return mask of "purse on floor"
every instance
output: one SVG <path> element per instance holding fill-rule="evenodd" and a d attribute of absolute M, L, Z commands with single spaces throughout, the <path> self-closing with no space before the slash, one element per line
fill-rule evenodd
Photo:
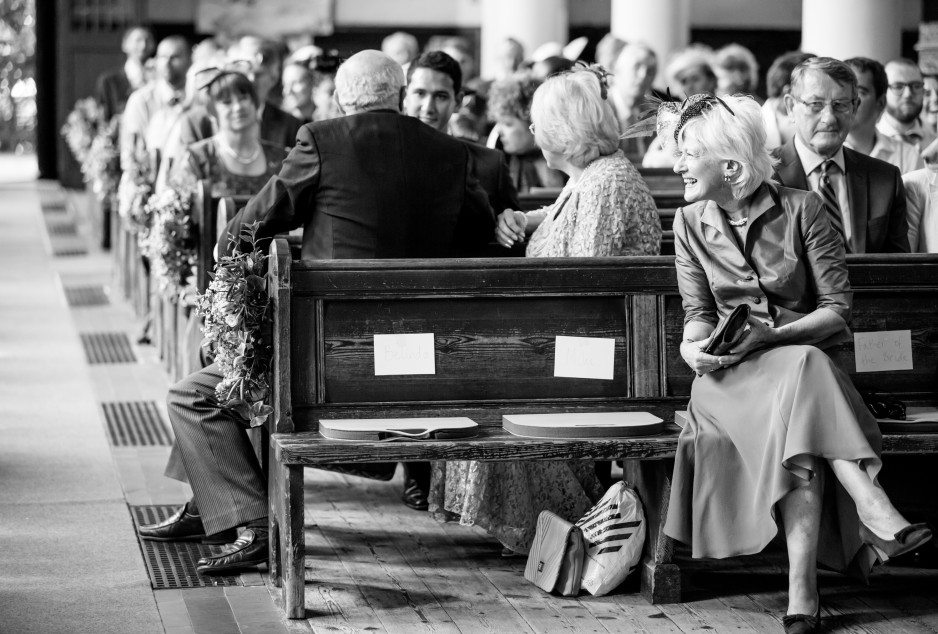
<path fill-rule="evenodd" d="M 537 523 L 536 534 L 528 556 L 524 577 L 545 591 L 565 596 L 576 596 L 580 590 L 585 550 L 582 533 L 578 527 L 548 510 L 540 512 Z"/>
<path fill-rule="evenodd" d="M 751 307 L 744 303 L 739 305 L 717 325 L 710 342 L 703 351 L 711 355 L 721 355 L 730 351 L 742 338 L 751 312 Z"/>

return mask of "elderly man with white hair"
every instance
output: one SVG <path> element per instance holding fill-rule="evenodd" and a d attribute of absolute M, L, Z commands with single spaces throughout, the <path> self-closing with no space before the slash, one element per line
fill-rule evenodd
<path fill-rule="evenodd" d="M 258 222 L 257 237 L 265 250 L 273 236 L 303 226 L 302 257 L 308 259 L 447 257 L 472 253 L 473 247 L 486 245 L 494 236 L 494 215 L 487 198 L 471 174 L 469 155 L 464 144 L 400 112 L 405 79 L 400 65 L 382 53 L 368 49 L 353 56 L 339 68 L 336 78 L 336 100 L 346 116 L 302 126 L 296 144 L 280 170 L 227 226 L 226 234 L 238 237 L 246 224 Z M 199 573 L 223 574 L 268 562 L 267 483 L 245 431 L 248 422 L 219 403 L 213 394 L 223 375 L 213 363 L 170 388 L 167 408 L 176 439 L 165 475 L 191 484 L 194 498 L 163 523 L 139 527 L 143 539 L 167 541 L 172 540 L 233 541 L 235 529 L 245 527 L 236 540 L 216 556 L 199 560 Z M 218 243 L 229 243 L 223 234 Z"/>

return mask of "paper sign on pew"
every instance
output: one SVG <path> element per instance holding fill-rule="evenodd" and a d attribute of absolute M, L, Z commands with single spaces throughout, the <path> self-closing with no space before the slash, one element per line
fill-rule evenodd
<path fill-rule="evenodd" d="M 611 338 L 600 338 L 557 336 L 555 343 L 555 359 L 554 376 L 559 377 L 613 380 L 614 376 L 614 361 L 615 339 Z"/>
<path fill-rule="evenodd" d="M 374 335 L 374 350 L 375 376 L 390 375 L 408 375 L 435 374 L 435 358 L 434 333 L 418 333 L 416 334 L 398 334 Z"/>
<path fill-rule="evenodd" d="M 913 370 L 913 363 L 910 330 L 898 330 L 896 331 L 883 331 L 854 333 L 856 372 L 871 372 L 901 370 Z"/>

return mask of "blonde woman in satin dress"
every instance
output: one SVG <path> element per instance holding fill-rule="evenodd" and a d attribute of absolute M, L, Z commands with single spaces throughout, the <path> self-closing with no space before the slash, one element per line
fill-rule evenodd
<path fill-rule="evenodd" d="M 607 99 L 603 74 L 583 68 L 549 78 L 534 94 L 531 112 L 532 131 L 549 167 L 565 172 L 570 177 L 554 205 L 528 212 L 508 210 L 501 214 L 496 232 L 497 240 L 506 248 L 530 235 L 526 253 L 527 257 L 574 257 L 659 254 L 661 226 L 654 202 L 645 182 L 618 147 L 618 123 Z M 433 463 L 428 509 L 436 518 L 484 527 L 505 546 L 504 555 L 527 552 L 534 537 L 537 517 L 542 510 L 550 510 L 572 522 L 578 520 L 604 493 L 592 462 L 499 462 L 454 461 Z"/>
<path fill-rule="evenodd" d="M 912 550 L 931 539 L 931 532 L 924 524 L 912 525 L 899 514 L 875 479 L 881 468 L 881 436 L 876 422 L 849 379 L 821 349 L 849 338 L 848 323 L 852 301 L 842 238 L 831 222 L 819 194 L 777 186 L 769 182 L 773 169 L 757 102 L 745 96 L 691 98 L 676 115 L 677 174 L 684 176 L 686 206 L 677 211 L 674 222 L 677 276 L 686 316 L 680 354 L 697 376 L 693 383 L 687 424 L 680 435 L 665 533 L 691 546 L 693 557 L 723 558 L 760 552 L 782 527 L 789 552 L 789 606 L 783 622 L 786 633 L 797 634 L 819 630 L 820 598 L 817 588 L 817 561 L 837 570 L 866 574 L 877 557 L 881 560 Z M 743 301 L 753 309 L 747 335 L 734 349 L 718 357 L 703 352 L 719 319 Z M 820 117 L 833 116 L 825 106 Z"/>

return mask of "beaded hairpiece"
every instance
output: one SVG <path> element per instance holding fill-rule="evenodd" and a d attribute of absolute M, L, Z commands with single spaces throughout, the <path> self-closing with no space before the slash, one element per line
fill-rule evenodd
<path fill-rule="evenodd" d="M 588 64 L 579 59 L 571 69 L 565 72 L 576 72 L 587 71 L 595 75 L 599 83 L 601 98 L 605 101 L 608 97 L 608 77 L 612 75 L 605 68 L 598 64 Z"/>

